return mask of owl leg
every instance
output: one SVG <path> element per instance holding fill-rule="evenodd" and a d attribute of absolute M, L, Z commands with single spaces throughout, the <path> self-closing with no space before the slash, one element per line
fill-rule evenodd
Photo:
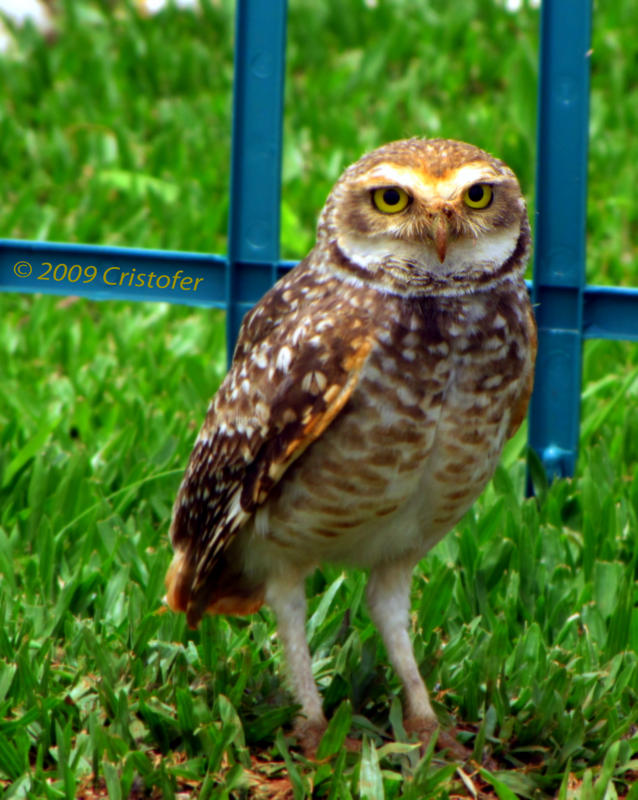
<path fill-rule="evenodd" d="M 367 586 L 367 598 L 371 615 L 384 641 L 389 658 L 405 689 L 404 726 L 407 733 L 416 733 L 425 746 L 438 726 L 438 721 L 430 702 L 427 690 L 418 668 L 408 630 L 410 603 L 410 591 L 413 567 L 411 562 L 389 562 L 372 569 Z M 470 753 L 448 733 L 440 731 L 437 741 L 439 746 L 449 749 L 457 759 L 468 760 Z"/>
<path fill-rule="evenodd" d="M 312 663 L 305 630 L 307 608 L 303 577 L 299 575 L 297 580 L 293 581 L 283 578 L 271 579 L 268 583 L 266 591 L 266 601 L 273 609 L 277 618 L 279 635 L 282 642 L 290 680 L 295 700 L 302 706 L 295 724 L 294 733 L 305 754 L 310 757 L 314 755 L 327 726 L 327 722 L 323 712 L 321 699 L 312 672 Z"/>
<path fill-rule="evenodd" d="M 367 586 L 367 599 L 371 615 L 382 636 L 391 662 L 405 688 L 405 721 L 419 720 L 432 730 L 438 725 L 437 719 L 430 703 L 426 687 L 418 669 L 408 631 L 410 600 L 410 590 L 413 566 L 398 561 L 373 568 Z"/>

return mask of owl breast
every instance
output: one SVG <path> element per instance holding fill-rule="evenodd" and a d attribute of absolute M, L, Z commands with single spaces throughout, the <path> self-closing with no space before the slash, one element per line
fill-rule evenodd
<path fill-rule="evenodd" d="M 247 549 L 248 567 L 258 571 L 273 558 L 279 561 L 287 556 L 297 563 L 331 561 L 367 567 L 407 552 L 420 557 L 461 518 L 489 480 L 512 426 L 512 412 L 529 384 L 532 367 L 530 318 L 523 282 L 504 289 L 465 296 L 435 299 L 386 297 L 375 316 L 376 340 L 349 403 L 320 440 L 302 456 L 256 514 L 249 530 L 255 546 Z"/>

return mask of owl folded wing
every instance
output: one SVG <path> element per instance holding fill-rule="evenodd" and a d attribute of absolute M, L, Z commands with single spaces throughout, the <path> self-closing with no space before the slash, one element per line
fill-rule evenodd
<path fill-rule="evenodd" d="M 360 372 L 373 344 L 366 327 L 364 314 L 349 313 L 348 319 L 335 326 L 334 314 L 339 314 L 341 301 L 327 288 L 313 302 L 313 317 L 301 315 L 294 298 L 294 276 L 271 290 L 244 321 L 231 367 L 209 409 L 193 450 L 175 502 L 170 535 L 177 554 L 167 577 L 169 606 L 189 612 L 189 621 L 198 621 L 205 599 L 200 597 L 209 575 L 237 533 L 269 495 L 290 465 L 320 436 L 347 403 L 359 379 Z M 317 302 L 324 312 L 318 313 Z"/>

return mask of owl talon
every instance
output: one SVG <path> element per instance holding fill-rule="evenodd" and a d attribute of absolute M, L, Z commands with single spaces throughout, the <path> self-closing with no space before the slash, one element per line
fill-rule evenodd
<path fill-rule="evenodd" d="M 310 722 L 304 718 L 297 720 L 293 729 L 293 735 L 306 758 L 310 760 L 316 760 L 317 751 L 322 738 L 327 728 L 327 722 Z M 346 737 L 342 746 L 349 752 L 357 753 L 361 751 L 362 744 L 360 740 L 349 737 Z"/>
<path fill-rule="evenodd" d="M 315 760 L 318 747 L 327 727 L 327 720 L 318 721 L 301 718 L 296 721 L 293 730 L 293 735 L 306 758 Z"/>
<path fill-rule="evenodd" d="M 440 728 L 437 721 L 429 719 L 415 718 L 408 718 L 404 720 L 404 728 L 407 734 L 416 734 L 422 745 L 421 752 L 424 753 L 428 746 L 434 733 L 438 730 L 436 746 L 438 750 L 444 750 L 449 752 L 453 759 L 466 764 L 472 757 L 472 752 L 455 739 L 455 729 L 448 731 Z"/>

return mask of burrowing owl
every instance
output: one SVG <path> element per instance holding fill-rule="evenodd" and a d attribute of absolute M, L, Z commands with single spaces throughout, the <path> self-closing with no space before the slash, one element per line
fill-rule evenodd
<path fill-rule="evenodd" d="M 305 575 L 323 561 L 368 568 L 367 600 L 392 662 L 405 687 L 405 727 L 426 741 L 437 723 L 407 634 L 412 567 L 463 516 L 491 476 L 505 442 L 522 422 L 532 387 L 536 342 L 535 326 L 523 278 L 530 242 L 526 207 L 515 175 L 505 164 L 477 147 L 451 140 L 408 139 L 381 146 L 345 170 L 329 196 L 319 219 L 316 246 L 298 266 L 278 282 L 244 319 L 231 368 L 209 408 L 176 499 L 170 534 L 176 552 L 167 576 L 168 603 L 195 627 L 204 613 L 248 614 L 268 602 L 276 614 L 294 695 L 302 709 L 295 729 L 303 747 L 312 753 L 326 725 L 305 635 Z"/>

